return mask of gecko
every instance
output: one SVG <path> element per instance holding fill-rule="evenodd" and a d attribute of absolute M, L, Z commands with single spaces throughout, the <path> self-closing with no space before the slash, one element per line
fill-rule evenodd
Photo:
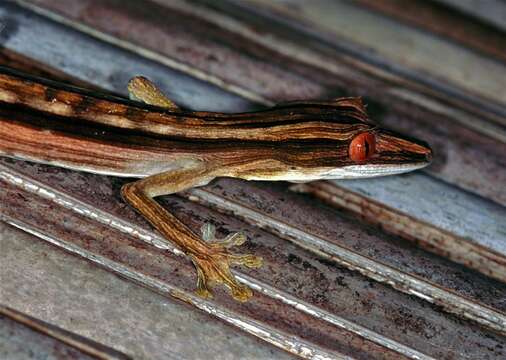
<path fill-rule="evenodd" d="M 133 77 L 127 85 L 130 99 L 80 88 L 27 74 L 0 66 L 0 156 L 8 157 L 93 173 L 139 179 L 126 183 L 121 189 L 121 196 L 170 242 L 184 252 L 194 264 L 197 274 L 196 294 L 206 299 L 212 297 L 213 286 L 223 283 L 235 300 L 246 301 L 252 296 L 252 290 L 237 280 L 230 270 L 231 265 L 241 265 L 252 268 L 261 267 L 262 259 L 252 254 L 238 254 L 231 250 L 247 241 L 243 232 L 233 233 L 222 239 L 215 239 L 215 228 L 209 224 L 203 225 L 201 237 L 185 225 L 154 199 L 159 196 L 171 194 L 207 184 L 217 177 L 230 177 L 248 180 L 302 182 L 330 179 L 356 179 L 404 173 L 425 167 L 432 161 L 432 151 L 427 143 L 383 128 L 369 118 L 361 98 L 345 97 L 322 101 L 292 101 L 254 112 L 226 113 L 195 111 L 180 108 L 160 91 L 154 83 L 142 76 Z"/>

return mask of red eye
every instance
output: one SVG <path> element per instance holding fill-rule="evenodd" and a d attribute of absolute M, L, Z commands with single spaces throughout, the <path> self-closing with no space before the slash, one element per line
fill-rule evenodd
<path fill-rule="evenodd" d="M 353 138 L 349 146 L 349 156 L 353 161 L 360 162 L 366 160 L 370 157 L 375 153 L 375 143 L 376 145 L 375 136 L 371 133 L 366 132 L 360 134 Z"/>

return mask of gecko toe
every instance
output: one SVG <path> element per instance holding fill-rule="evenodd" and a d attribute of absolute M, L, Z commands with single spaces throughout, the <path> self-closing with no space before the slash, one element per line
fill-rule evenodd
<path fill-rule="evenodd" d="M 260 257 L 254 255 L 248 254 L 244 255 L 233 255 L 231 256 L 232 260 L 233 263 L 243 265 L 250 268 L 260 268 L 263 264 L 263 259 Z"/>

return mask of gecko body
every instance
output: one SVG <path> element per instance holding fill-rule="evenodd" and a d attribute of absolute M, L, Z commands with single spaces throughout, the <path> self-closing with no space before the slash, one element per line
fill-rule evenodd
<path fill-rule="evenodd" d="M 246 241 L 242 233 L 232 234 L 222 240 L 204 241 L 154 200 L 157 196 L 169 194 L 204 185 L 217 177 L 232 177 L 250 180 L 280 180 L 298 182 L 326 179 L 362 178 L 402 173 L 424 167 L 430 163 L 432 154 L 427 144 L 381 128 L 369 119 L 360 98 L 342 98 L 326 101 L 299 101 L 284 103 L 262 111 L 233 114 L 189 111 L 180 109 L 145 78 L 135 76 L 128 85 L 131 96 L 143 103 L 94 92 L 26 75 L 7 68 L 0 68 L 0 155 L 83 171 L 109 175 L 140 178 L 122 187 L 122 196 L 169 241 L 173 242 L 191 258 L 197 269 L 197 293 L 205 298 L 211 296 L 211 283 L 224 283 L 237 300 L 245 301 L 252 295 L 251 290 L 238 282 L 228 268 L 232 263 L 258 268 L 262 260 L 253 255 L 234 255 L 229 249 Z M 215 237 L 213 227 L 205 226 L 202 237 L 208 240 Z"/>

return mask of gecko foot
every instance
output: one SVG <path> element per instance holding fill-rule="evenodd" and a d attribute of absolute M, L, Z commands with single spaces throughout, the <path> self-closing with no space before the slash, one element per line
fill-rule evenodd
<path fill-rule="evenodd" d="M 210 252 L 200 255 L 190 255 L 192 260 L 196 267 L 198 276 L 197 285 L 197 294 L 202 297 L 207 298 L 212 297 L 210 285 L 222 283 L 229 288 L 234 299 L 243 302 L 248 300 L 252 295 L 252 290 L 246 286 L 238 282 L 230 270 L 230 265 L 235 264 L 244 265 L 251 268 L 259 268 L 262 264 L 262 258 L 252 255 L 239 255 L 230 253 L 228 249 L 233 246 L 242 245 L 246 240 L 246 236 L 242 233 L 234 233 L 221 240 L 215 239 L 215 227 L 207 223 L 202 228 L 202 237 L 209 247 Z"/>

